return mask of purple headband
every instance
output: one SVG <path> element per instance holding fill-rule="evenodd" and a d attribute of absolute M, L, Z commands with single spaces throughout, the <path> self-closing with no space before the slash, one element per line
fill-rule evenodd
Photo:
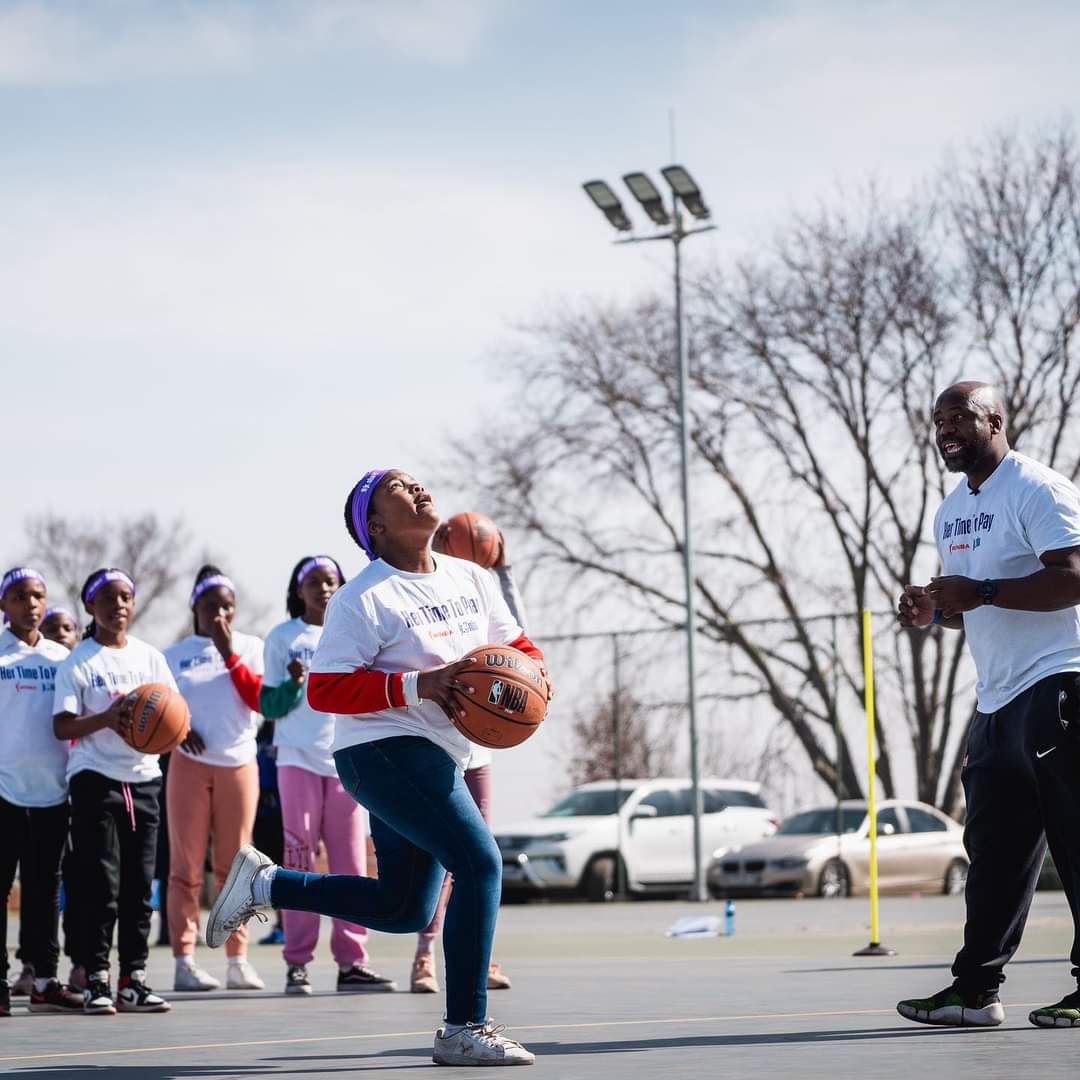
<path fill-rule="evenodd" d="M 82 592 L 82 599 L 84 603 L 89 604 L 102 587 L 109 583 L 120 582 L 128 586 L 134 597 L 136 591 L 135 584 L 132 578 L 125 571 L 115 568 L 108 568 L 95 573 L 87 583 Z"/>
<path fill-rule="evenodd" d="M 75 615 L 67 609 L 61 606 L 54 606 L 46 609 L 42 618 L 42 622 L 55 615 L 60 615 L 65 616 L 71 620 L 77 627 L 78 621 Z"/>
<path fill-rule="evenodd" d="M 236 587 L 230 578 L 223 574 L 211 574 L 196 583 L 190 597 L 190 606 L 194 607 L 198 599 L 206 592 L 214 588 L 224 588 L 236 595 Z"/>
<path fill-rule="evenodd" d="M 22 580 L 35 580 L 47 587 L 46 580 L 40 572 L 33 568 L 24 566 L 11 569 L 5 574 L 0 582 L 0 598 L 2 598 L 13 585 Z"/>
<path fill-rule="evenodd" d="M 313 570 L 320 568 L 332 571 L 336 576 L 340 576 L 337 565 L 333 559 L 328 556 L 316 556 L 307 560 L 302 564 L 297 573 L 297 586 L 299 586 L 303 581 Z"/>
<path fill-rule="evenodd" d="M 350 515 L 355 535 L 358 539 L 361 547 L 373 562 L 377 557 L 372 548 L 367 526 L 368 510 L 373 493 L 381 480 L 391 469 L 378 469 L 365 473 L 356 487 L 351 498 Z"/>

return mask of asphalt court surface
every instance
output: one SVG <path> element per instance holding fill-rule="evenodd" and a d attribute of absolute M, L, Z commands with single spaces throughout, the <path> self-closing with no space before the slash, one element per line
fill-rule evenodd
<path fill-rule="evenodd" d="M 882 939 L 900 951 L 894 958 L 864 959 L 850 956 L 869 937 L 867 900 L 739 901 L 734 938 L 672 940 L 663 931 L 682 915 L 722 914 L 720 904 L 649 903 L 507 906 L 501 913 L 496 953 L 515 983 L 512 990 L 490 994 L 490 1013 L 538 1056 L 530 1076 L 577 1078 L 757 1077 L 766 1075 L 897 1079 L 931 1075 L 960 1078 L 1073 1077 L 1080 1075 L 1080 1030 L 1038 1030 L 1026 1022 L 1031 1006 L 1053 1001 L 1072 988 L 1067 958 L 1072 926 L 1062 893 L 1038 895 L 1021 951 L 1009 969 L 1003 995 L 1007 1022 L 993 1031 L 937 1029 L 906 1023 L 894 1011 L 898 998 L 928 995 L 951 981 L 947 968 L 959 940 L 964 901 L 947 897 L 887 898 L 882 901 Z M 153 949 L 149 978 L 174 1004 L 168 1015 L 99 1017 L 30 1015 L 17 998 L 15 1015 L 0 1022 L 0 1074 L 14 1077 L 127 1080 L 224 1080 L 228 1078 L 395 1077 L 436 1069 L 430 1059 L 432 1034 L 441 1017 L 442 995 L 340 995 L 333 991 L 335 970 L 324 943 L 310 971 L 317 993 L 305 999 L 282 994 L 284 968 L 279 949 L 254 946 L 251 956 L 270 989 L 260 992 L 171 993 L 172 958 L 166 949 Z M 407 985 L 412 940 L 371 935 L 372 965 Z M 224 955 L 201 948 L 199 962 L 223 979 Z M 457 1069 L 464 1076 L 489 1070 Z"/>

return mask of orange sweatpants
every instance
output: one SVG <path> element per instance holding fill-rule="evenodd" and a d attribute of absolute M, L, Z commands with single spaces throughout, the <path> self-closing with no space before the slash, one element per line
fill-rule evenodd
<path fill-rule="evenodd" d="M 166 789 L 170 851 L 170 870 L 168 884 L 168 916 L 170 939 L 175 957 L 194 954 L 200 913 L 199 902 L 208 843 L 212 837 L 212 862 L 218 888 L 222 886 L 233 858 L 241 845 L 250 841 L 259 797 L 258 770 L 255 760 L 238 767 L 207 765 L 177 750 L 171 757 Z M 242 927 L 226 941 L 227 956 L 238 956 L 247 952 L 247 931 Z"/>

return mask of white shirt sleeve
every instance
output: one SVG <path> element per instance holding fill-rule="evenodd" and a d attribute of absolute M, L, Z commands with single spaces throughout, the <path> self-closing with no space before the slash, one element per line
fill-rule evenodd
<path fill-rule="evenodd" d="M 381 650 L 383 643 L 378 619 L 374 606 L 366 595 L 350 603 L 345 594 L 339 593 L 332 597 L 327 609 L 323 631 L 311 663 L 312 673 L 350 673 L 361 668 L 370 668 Z"/>
<path fill-rule="evenodd" d="M 488 611 L 488 642 L 492 644 L 507 644 L 522 636 L 524 632 L 513 616 L 494 578 L 487 571 L 477 570 L 476 577 Z"/>
<path fill-rule="evenodd" d="M 284 644 L 284 635 L 274 630 L 268 636 L 263 647 L 262 660 L 264 667 L 264 684 L 269 687 L 279 686 L 288 677 L 287 666 L 287 649 Z"/>
<path fill-rule="evenodd" d="M 1021 510 L 1021 523 L 1036 555 L 1041 556 L 1048 551 L 1067 549 L 1080 546 L 1080 498 L 1076 489 L 1070 483 L 1039 484 Z"/>
<path fill-rule="evenodd" d="M 264 674 L 264 642 L 259 637 L 252 637 L 248 639 L 242 660 L 252 673 L 258 675 Z"/>
<path fill-rule="evenodd" d="M 82 715 L 82 694 L 85 684 L 80 667 L 69 658 L 59 665 L 56 676 L 53 706 L 53 714 L 68 713 Z"/>

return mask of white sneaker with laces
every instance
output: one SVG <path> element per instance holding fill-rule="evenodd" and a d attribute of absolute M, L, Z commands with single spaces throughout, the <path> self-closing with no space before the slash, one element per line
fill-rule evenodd
<path fill-rule="evenodd" d="M 221 985 L 219 980 L 194 964 L 178 963 L 175 968 L 174 981 L 174 992 L 201 992 L 219 989 Z"/>
<path fill-rule="evenodd" d="M 220 948 L 234 931 L 254 917 L 268 921 L 254 901 L 253 885 L 256 874 L 264 868 L 275 865 L 269 858 L 250 845 L 242 845 L 234 858 L 224 885 L 208 916 L 206 927 L 206 944 L 212 948 Z"/>
<path fill-rule="evenodd" d="M 533 1065 L 536 1057 L 519 1043 L 505 1037 L 502 1033 L 505 1029 L 505 1025 L 495 1025 L 489 1020 L 482 1024 L 470 1024 L 449 1034 L 445 1027 L 437 1032 L 434 1040 L 433 1061 L 437 1064 L 456 1066 L 492 1066 Z"/>
<path fill-rule="evenodd" d="M 228 967 L 226 986 L 228 990 L 261 990 L 265 988 L 265 984 L 252 965 L 245 956 L 230 961 Z"/>

